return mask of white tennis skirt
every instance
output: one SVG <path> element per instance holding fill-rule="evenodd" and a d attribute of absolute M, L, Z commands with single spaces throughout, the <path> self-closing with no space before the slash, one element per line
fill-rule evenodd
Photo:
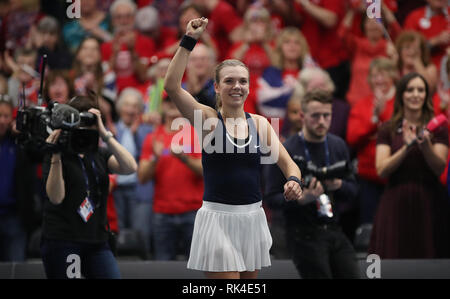
<path fill-rule="evenodd" d="M 189 259 L 186 268 L 210 272 L 254 271 L 271 265 L 269 250 L 272 244 L 272 238 L 269 230 L 265 213 L 260 202 L 247 205 L 231 205 L 212 202 L 204 201 L 202 206 L 198 211 L 196 215 Z"/>

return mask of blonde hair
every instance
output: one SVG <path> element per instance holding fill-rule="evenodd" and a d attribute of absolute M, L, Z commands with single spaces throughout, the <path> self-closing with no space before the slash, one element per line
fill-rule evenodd
<path fill-rule="evenodd" d="M 399 52 L 398 66 L 400 70 L 403 68 L 403 62 L 401 52 L 405 45 L 406 44 L 411 43 L 417 40 L 419 41 L 419 46 L 421 53 L 421 60 L 424 66 L 428 66 L 431 62 L 430 57 L 430 50 L 426 39 L 423 34 L 416 31 L 410 30 L 406 30 L 401 33 L 397 38 L 395 42 L 395 46 L 398 54 Z"/>
<path fill-rule="evenodd" d="M 228 67 L 235 67 L 239 66 L 243 67 L 247 70 L 249 79 L 250 73 L 248 67 L 242 62 L 240 60 L 232 59 L 228 59 L 221 62 L 221 63 L 216 66 L 214 73 L 215 73 L 214 80 L 217 85 L 220 83 L 220 73 L 223 68 Z M 218 111 L 222 104 L 221 100 L 218 94 L 216 94 L 216 108 Z"/>
<path fill-rule="evenodd" d="M 303 66 L 303 63 L 307 54 L 309 54 L 309 47 L 305 37 L 298 28 L 294 27 L 285 27 L 278 36 L 276 40 L 276 45 L 274 51 L 274 60 L 273 65 L 279 69 L 283 69 L 284 65 L 284 56 L 282 52 L 282 45 L 288 37 L 293 37 L 297 38 L 301 46 L 301 54 L 298 60 L 298 66 L 300 70 Z"/>
<path fill-rule="evenodd" d="M 399 71 L 397 67 L 393 61 L 392 60 L 385 57 L 380 57 L 373 59 L 370 64 L 369 71 L 368 82 L 370 86 L 370 80 L 371 74 L 373 70 L 384 71 L 390 76 L 394 83 L 395 84 L 399 79 Z"/>

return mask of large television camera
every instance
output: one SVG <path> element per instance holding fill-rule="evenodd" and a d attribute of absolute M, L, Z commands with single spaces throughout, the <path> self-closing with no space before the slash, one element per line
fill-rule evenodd
<path fill-rule="evenodd" d="M 47 55 L 44 55 L 42 61 L 41 78 L 41 82 L 38 99 L 38 106 L 26 107 L 25 95 L 17 113 L 16 127 L 20 134 L 18 140 L 19 145 L 28 148 L 42 152 L 49 153 L 61 152 L 78 153 L 84 153 L 93 152 L 98 149 L 98 131 L 88 128 L 96 123 L 96 116 L 88 112 L 80 112 L 71 106 L 54 102 L 50 100 L 46 99 L 47 106 L 42 105 L 42 90 Z M 57 129 L 61 129 L 61 133 L 56 144 L 50 144 L 45 141 L 52 131 Z"/>

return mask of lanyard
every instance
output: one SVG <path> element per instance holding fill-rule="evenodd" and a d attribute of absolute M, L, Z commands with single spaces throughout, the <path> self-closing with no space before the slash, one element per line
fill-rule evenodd
<path fill-rule="evenodd" d="M 304 147 L 305 155 L 307 162 L 312 161 L 310 153 L 303 135 L 303 132 L 300 132 L 299 135 L 301 141 Z M 330 154 L 328 144 L 328 135 L 326 135 L 324 143 L 325 151 L 325 160 L 326 166 L 329 166 L 330 164 Z"/>
<path fill-rule="evenodd" d="M 83 172 L 83 176 L 85 180 L 86 188 L 87 192 L 87 196 L 90 200 L 90 194 L 89 181 L 87 173 L 85 166 L 81 157 L 77 155 L 78 158 L 82 167 Z M 91 165 L 94 172 L 95 177 L 97 185 L 98 187 L 99 185 L 99 179 L 97 170 L 93 159 L 91 159 Z M 98 204 L 97 202 L 96 207 L 98 207 L 100 202 L 97 198 Z"/>

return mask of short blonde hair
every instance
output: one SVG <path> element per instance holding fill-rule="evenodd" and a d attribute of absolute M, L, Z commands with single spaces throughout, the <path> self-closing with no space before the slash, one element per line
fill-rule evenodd
<path fill-rule="evenodd" d="M 310 53 L 308 44 L 304 36 L 298 28 L 294 27 L 284 27 L 279 34 L 276 40 L 276 45 L 274 51 L 274 66 L 282 70 L 284 63 L 284 57 L 282 51 L 282 45 L 286 40 L 287 38 L 291 37 L 295 37 L 298 39 L 301 46 L 301 50 L 302 52 L 298 60 L 298 67 L 301 69 L 306 56 Z"/>

